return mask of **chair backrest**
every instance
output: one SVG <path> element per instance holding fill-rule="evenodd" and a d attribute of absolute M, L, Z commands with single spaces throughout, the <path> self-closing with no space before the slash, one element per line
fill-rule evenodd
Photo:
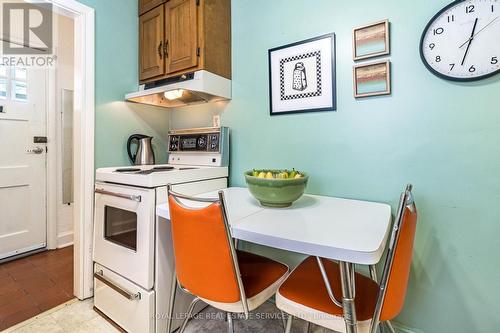
<path fill-rule="evenodd" d="M 236 258 L 236 253 L 231 238 L 226 216 L 223 194 L 219 192 L 219 199 L 203 199 L 185 196 L 171 191 L 169 186 L 168 197 L 174 254 L 177 278 L 181 286 L 196 296 L 216 302 L 233 303 L 242 300 L 246 303 L 245 297 L 241 282 L 238 264 Z M 195 201 L 208 203 L 209 205 L 202 208 L 187 207 L 180 202 L 179 198 Z"/>
<path fill-rule="evenodd" d="M 374 319 L 383 321 L 392 319 L 399 314 L 403 307 L 408 283 L 412 259 L 414 240 L 416 231 L 417 217 L 417 212 L 415 203 L 411 191 L 413 186 L 407 185 L 405 192 L 401 194 L 399 205 L 389 244 L 389 247 L 380 286 L 380 290 Z"/>

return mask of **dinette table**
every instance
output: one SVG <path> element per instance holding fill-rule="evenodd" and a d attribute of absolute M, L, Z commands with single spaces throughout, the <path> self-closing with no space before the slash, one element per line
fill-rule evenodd
<path fill-rule="evenodd" d="M 231 187 L 223 190 L 226 203 L 228 217 L 233 238 L 270 247 L 339 261 L 341 275 L 344 316 L 347 333 L 357 333 L 356 309 L 354 305 L 355 291 L 354 270 L 356 264 L 365 265 L 373 265 L 379 262 L 384 251 L 391 224 L 391 209 L 389 204 L 349 199 L 305 194 L 288 208 L 271 208 L 262 206 L 249 192 L 247 188 Z M 168 204 L 157 205 L 156 211 L 158 216 L 169 219 Z M 217 197 L 217 191 L 196 195 L 202 197 Z"/>

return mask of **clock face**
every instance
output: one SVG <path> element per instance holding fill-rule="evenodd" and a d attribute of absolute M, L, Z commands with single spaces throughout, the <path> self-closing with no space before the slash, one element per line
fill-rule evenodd
<path fill-rule="evenodd" d="M 429 22 L 422 36 L 420 48 L 421 58 L 428 69 L 435 74 L 443 78 L 458 81 L 469 81 L 482 79 L 500 72 L 500 0 L 467 0 L 465 1 L 456 1 L 443 9 Z"/>

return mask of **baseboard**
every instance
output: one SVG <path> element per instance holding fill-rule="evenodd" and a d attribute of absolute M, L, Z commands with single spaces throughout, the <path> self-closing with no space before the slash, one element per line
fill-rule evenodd
<path fill-rule="evenodd" d="M 419 329 L 411 328 L 402 324 L 392 321 L 391 322 L 393 326 L 393 327 L 397 333 L 425 333 L 425 332 Z"/>
<path fill-rule="evenodd" d="M 73 233 L 71 230 L 70 232 L 66 232 L 58 234 L 57 239 L 57 248 L 62 248 L 73 245 Z"/>

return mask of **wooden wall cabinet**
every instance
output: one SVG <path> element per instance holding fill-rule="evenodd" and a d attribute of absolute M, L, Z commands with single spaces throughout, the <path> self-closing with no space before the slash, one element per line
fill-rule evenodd
<path fill-rule="evenodd" d="M 141 15 L 162 4 L 166 2 L 168 0 L 139 0 L 139 15 Z"/>
<path fill-rule="evenodd" d="M 230 0 L 139 0 L 139 47 L 139 79 L 141 83 L 145 83 L 179 75 L 189 72 L 203 69 L 227 78 L 231 79 L 231 37 Z"/>
<path fill-rule="evenodd" d="M 164 11 L 162 5 L 140 16 L 139 21 L 140 37 L 139 35 L 140 59 L 140 66 L 139 71 L 141 80 L 165 74 L 164 55 L 163 45 L 164 41 Z M 143 52 L 142 50 L 147 50 L 147 52 Z"/>

